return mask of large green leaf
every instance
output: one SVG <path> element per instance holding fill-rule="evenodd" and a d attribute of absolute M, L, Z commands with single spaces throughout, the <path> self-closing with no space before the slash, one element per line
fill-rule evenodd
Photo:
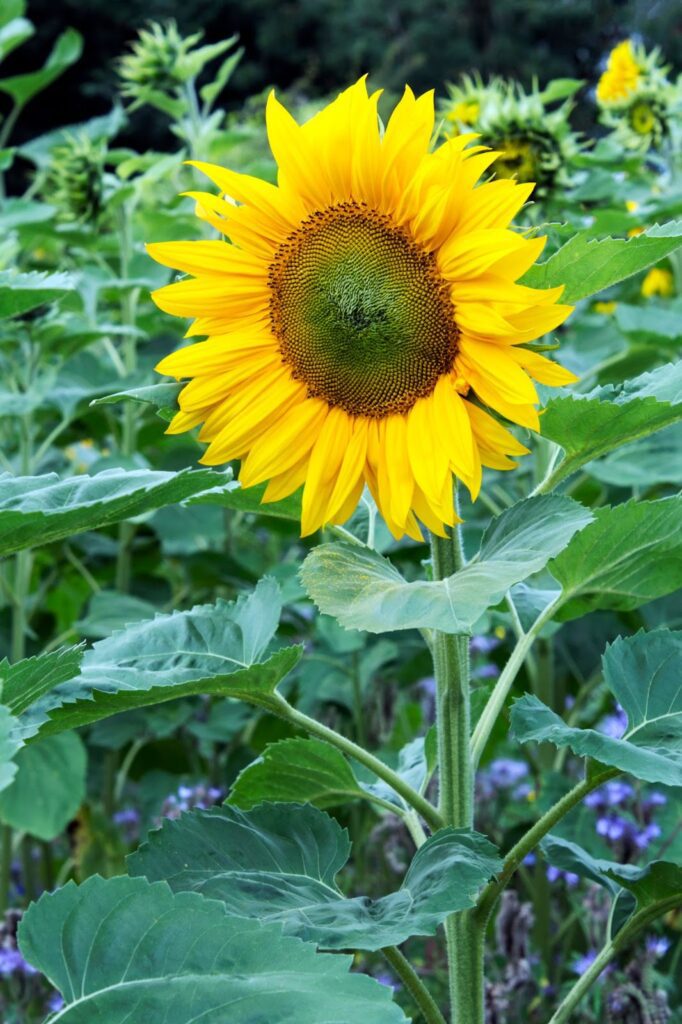
<path fill-rule="evenodd" d="M 562 395 L 552 398 L 545 408 L 542 418 L 542 435 L 562 446 L 566 454 L 552 476 L 555 484 L 571 475 L 582 466 L 605 455 L 612 450 L 647 436 L 682 419 L 682 362 L 660 367 L 621 384 L 599 387 L 584 395 Z"/>
<path fill-rule="evenodd" d="M 78 674 L 84 649 L 80 647 L 64 648 L 23 660 L 10 664 L 5 658 L 0 664 L 0 697 L 14 715 L 19 715 L 43 696 L 61 684 L 70 680 Z"/>
<path fill-rule="evenodd" d="M 450 633 L 468 632 L 485 610 L 499 601 L 510 587 L 543 568 L 592 518 L 591 512 L 570 499 L 562 496 L 552 495 L 523 500 L 494 519 L 484 535 L 479 553 L 463 570 L 441 582 L 406 582 L 389 561 L 370 549 L 344 542 L 320 545 L 308 555 L 300 572 L 303 584 L 322 612 L 333 615 L 344 627 L 379 632 L 411 628 L 433 628 Z"/>
<path fill-rule="evenodd" d="M 33 97 L 48 86 L 80 58 L 83 47 L 83 37 L 72 28 L 68 28 L 58 38 L 43 68 L 37 71 L 0 79 L 0 90 L 9 95 L 17 106 L 23 106 Z"/>
<path fill-rule="evenodd" d="M 682 587 L 682 532 L 680 528 L 682 513 L 682 495 L 652 501 L 637 502 L 633 500 L 616 507 L 600 509 L 595 512 L 595 521 L 574 537 L 568 545 L 549 566 L 549 570 L 562 586 L 563 594 L 557 617 L 563 620 L 579 617 L 596 609 L 630 610 Z"/>
<path fill-rule="evenodd" d="M 68 274 L 62 273 L 49 274 L 40 272 L 20 273 L 10 270 L 0 271 L 0 319 L 11 317 L 26 313 L 42 305 L 55 301 L 76 287 L 76 280 Z"/>
<path fill-rule="evenodd" d="M 146 470 L 111 469 L 92 476 L 83 475 L 61 479 L 55 474 L 32 477 L 14 477 L 9 474 L 0 475 L 0 555 L 6 555 L 25 548 L 39 546 L 83 531 L 101 528 L 186 499 L 203 491 L 222 486 L 225 479 L 224 474 L 209 470 L 184 470 L 178 473 Z"/>
<path fill-rule="evenodd" d="M 338 749 L 318 739 L 289 738 L 268 746 L 259 760 L 250 765 L 241 772 L 231 789 L 229 803 L 245 810 L 265 801 L 287 801 L 308 803 L 323 809 L 366 797 L 365 791 L 357 780 L 349 763 Z"/>
<path fill-rule="evenodd" d="M 310 940 L 327 949 L 358 948 L 372 950 L 402 942 L 412 935 L 431 935 L 449 913 L 471 907 L 483 885 L 500 866 L 495 849 L 482 835 L 463 829 L 441 829 L 418 850 L 398 891 L 378 899 L 344 897 L 336 885 L 335 877 L 347 860 L 350 848 L 347 834 L 334 819 L 309 805 L 263 804 L 248 812 L 229 807 L 196 812 L 168 822 L 128 859 L 131 873 L 145 875 L 150 881 L 165 879 L 174 891 L 192 890 L 223 901 L 231 913 L 267 921 L 281 921 L 286 932 Z"/>
<path fill-rule="evenodd" d="M 52 690 L 20 718 L 26 738 L 38 731 L 45 735 L 73 728 L 134 708 L 143 707 L 180 697 L 202 693 L 235 697 L 266 708 L 276 708 L 276 686 L 302 656 L 300 647 L 287 647 L 269 656 L 267 650 L 277 626 L 282 602 L 275 580 L 265 578 L 249 596 L 241 596 L 233 603 L 222 601 L 136 623 L 93 645 L 83 656 L 80 674 Z"/>
<path fill-rule="evenodd" d="M 533 287 L 546 288 L 565 285 L 562 301 L 572 303 L 590 296 L 651 266 L 672 253 L 682 244 L 682 222 L 678 221 L 652 227 L 643 233 L 627 240 L 610 238 L 595 240 L 588 231 L 574 236 L 545 262 L 534 266 L 523 278 L 523 283 Z"/>
<path fill-rule="evenodd" d="M 285 498 L 274 502 L 263 503 L 262 498 L 267 485 L 259 485 L 244 489 L 238 481 L 232 481 L 223 487 L 217 488 L 194 499 L 190 499 L 187 504 L 215 505 L 232 510 L 256 514 L 268 517 L 299 521 L 301 517 L 301 490 Z"/>
<path fill-rule="evenodd" d="M 674 786 L 682 786 L 682 688 L 680 684 L 680 665 L 682 661 L 682 633 L 659 629 L 647 633 L 641 632 L 632 637 L 620 638 L 607 648 L 603 657 L 604 680 L 628 716 L 628 726 L 621 739 L 608 736 L 593 729 L 580 729 L 566 725 L 561 718 L 533 696 L 527 694 L 514 704 L 511 711 L 512 731 L 521 742 L 549 742 L 560 747 L 568 747 L 579 756 L 592 758 L 601 764 L 617 768 L 645 781 Z"/>
<path fill-rule="evenodd" d="M 363 974 L 349 974 L 350 957 L 316 953 L 313 946 L 282 934 L 280 928 L 226 915 L 223 905 L 192 893 L 172 893 L 164 883 L 149 884 L 145 879 L 121 877 L 106 880 L 94 875 L 78 888 L 72 881 L 54 894 L 44 894 L 23 916 L 18 937 L 22 954 L 60 990 L 67 1005 L 52 1019 L 63 1024 L 130 1024 L 144 1020 L 172 1024 L 255 1024 L 262 1021 L 271 1024 L 355 1024 L 360 1020 L 376 1024 L 398 1024 L 406 1019 L 386 988 Z"/>
<path fill-rule="evenodd" d="M 48 737 L 21 749 L 16 756 L 17 773 L 11 784 L 0 795 L 0 821 L 44 840 L 51 840 L 61 833 L 77 811 L 85 795 L 86 757 L 85 747 L 77 735 L 69 733 L 63 735 Z"/>
<path fill-rule="evenodd" d="M 6 706 L 0 705 L 0 793 L 12 783 L 17 771 L 17 767 L 14 759 L 22 744 L 17 735 L 17 721 Z"/>
<path fill-rule="evenodd" d="M 609 453 L 606 457 L 588 464 L 587 471 L 590 475 L 603 482 L 615 487 L 648 488 L 664 483 L 682 486 L 682 421 L 672 426 Z"/>

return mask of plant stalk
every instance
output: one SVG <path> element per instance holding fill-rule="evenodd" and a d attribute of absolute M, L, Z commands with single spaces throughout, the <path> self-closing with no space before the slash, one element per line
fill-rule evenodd
<path fill-rule="evenodd" d="M 469 638 L 465 636 L 434 631 L 432 645 L 436 691 L 436 723 L 438 743 L 439 783 L 439 810 L 445 825 L 460 828 L 473 828 L 473 770 L 470 745 Z M 484 929 L 469 911 L 450 915 L 445 922 L 452 1024 L 484 1024 Z M 444 538 L 431 535 L 431 550 L 434 581 L 442 580 L 454 574 L 464 566 L 464 559 L 459 531 L 455 526 Z"/>
<path fill-rule="evenodd" d="M 409 962 L 396 946 L 382 948 L 382 953 L 387 961 L 412 997 L 420 1012 L 426 1024 L 446 1024 L 445 1020 L 433 998 Z"/>

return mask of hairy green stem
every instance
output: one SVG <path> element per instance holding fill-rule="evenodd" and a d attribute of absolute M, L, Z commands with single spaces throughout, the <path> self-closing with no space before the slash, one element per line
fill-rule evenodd
<path fill-rule="evenodd" d="M 412 997 L 420 1012 L 426 1024 L 445 1024 L 445 1020 L 433 998 L 409 962 L 396 946 L 382 948 L 382 953 L 387 961 Z"/>
<path fill-rule="evenodd" d="M 445 824 L 454 827 L 473 828 L 473 772 L 470 745 L 469 638 L 465 636 L 433 631 L 432 647 L 436 688 L 436 721 L 438 744 L 439 786 L 439 810 Z M 453 1024 L 484 1024 L 484 931 L 470 912 L 451 914 L 445 921 L 449 978 L 451 1017 Z M 455 526 L 445 538 L 431 536 L 431 549 L 434 580 L 443 580 L 463 568 L 464 561 L 459 530 Z"/>
<path fill-rule="evenodd" d="M 0 827 L 0 914 L 1 916 L 8 907 L 10 886 L 12 853 L 13 833 L 12 828 L 8 825 L 4 825 Z"/>
<path fill-rule="evenodd" d="M 490 696 L 471 737 L 471 753 L 473 765 L 477 767 L 496 721 L 503 708 L 510 690 L 523 663 L 544 625 L 550 621 L 560 602 L 562 595 L 558 595 L 537 618 L 529 630 L 521 635 Z"/>
<path fill-rule="evenodd" d="M 269 710 L 312 735 L 321 738 L 334 746 L 347 756 L 362 764 L 389 785 L 404 801 L 420 815 L 434 832 L 443 826 L 443 820 L 434 806 L 395 772 L 373 755 L 351 740 L 301 712 L 288 703 L 282 695 L 276 694 L 274 704 L 269 700 L 265 707 Z M 399 809 L 376 798 L 374 801 L 390 809 L 395 813 L 399 813 Z M 369 793 L 366 798 L 372 799 Z"/>

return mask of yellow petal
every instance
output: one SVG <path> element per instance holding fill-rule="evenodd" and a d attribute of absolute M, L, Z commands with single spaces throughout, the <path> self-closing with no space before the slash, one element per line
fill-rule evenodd
<path fill-rule="evenodd" d="M 329 410 L 327 403 L 319 399 L 307 399 L 287 412 L 286 416 L 278 417 L 275 422 L 254 444 L 241 468 L 240 479 L 244 486 L 252 486 L 262 482 L 279 471 L 289 468 L 311 451 Z"/>

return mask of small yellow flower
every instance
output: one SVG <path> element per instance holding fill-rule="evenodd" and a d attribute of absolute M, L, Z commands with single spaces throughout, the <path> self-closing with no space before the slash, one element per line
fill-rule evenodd
<path fill-rule="evenodd" d="M 594 311 L 605 316 L 612 315 L 615 311 L 617 307 L 617 303 L 612 300 L 607 301 L 599 301 L 594 304 Z"/>
<path fill-rule="evenodd" d="M 627 211 L 631 213 L 635 213 L 639 208 L 639 202 L 632 200 L 627 200 L 625 204 Z"/>
<path fill-rule="evenodd" d="M 608 58 L 606 69 L 599 79 L 596 92 L 598 101 L 605 104 L 618 103 L 626 99 L 636 89 L 640 76 L 640 68 L 636 58 L 631 40 L 627 39 L 616 46 L 611 52 Z"/>
<path fill-rule="evenodd" d="M 643 234 L 646 229 L 645 226 L 640 225 L 632 228 L 627 231 L 627 237 L 635 237 Z"/>
<path fill-rule="evenodd" d="M 652 268 L 647 274 L 642 282 L 641 291 L 642 296 L 649 298 L 654 296 L 669 297 L 674 294 L 674 279 L 670 270 L 659 268 Z"/>
<path fill-rule="evenodd" d="M 447 120 L 455 124 L 474 125 L 479 115 L 480 105 L 479 101 L 461 101 L 456 104 L 446 115 Z"/>

